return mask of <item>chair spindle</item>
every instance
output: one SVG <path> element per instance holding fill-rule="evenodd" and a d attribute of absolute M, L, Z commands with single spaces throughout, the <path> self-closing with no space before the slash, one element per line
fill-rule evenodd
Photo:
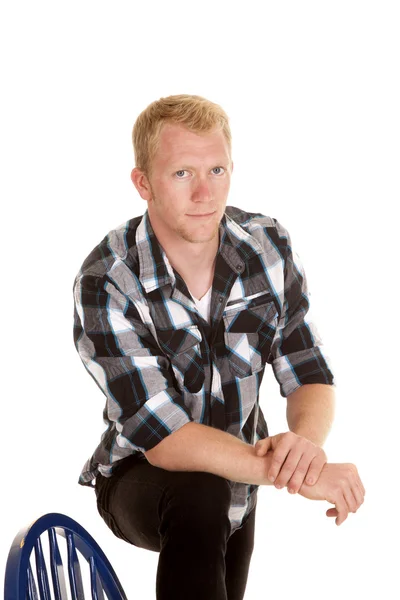
<path fill-rule="evenodd" d="M 57 536 L 54 528 L 50 528 L 48 531 L 49 540 L 50 558 L 51 572 L 52 576 L 53 588 L 55 600 L 68 600 L 68 598 L 63 564 L 57 541 Z"/>
<path fill-rule="evenodd" d="M 41 541 L 39 536 L 35 543 L 35 550 L 36 568 L 37 578 L 39 590 L 39 597 L 43 600 L 51 600 L 50 590 L 46 564 L 45 561 Z"/>
<path fill-rule="evenodd" d="M 28 563 L 28 569 L 27 592 L 26 594 L 27 600 L 40 600 L 38 594 L 30 563 L 29 565 Z"/>
<path fill-rule="evenodd" d="M 68 568 L 72 600 L 85 600 L 80 566 L 78 556 L 76 550 L 73 533 L 65 529 L 65 534 L 67 539 L 68 561 Z"/>
<path fill-rule="evenodd" d="M 91 588 L 92 600 L 104 600 L 103 588 L 101 582 L 99 575 L 96 568 L 95 561 L 93 556 L 89 558 L 89 562 L 91 581 Z"/>

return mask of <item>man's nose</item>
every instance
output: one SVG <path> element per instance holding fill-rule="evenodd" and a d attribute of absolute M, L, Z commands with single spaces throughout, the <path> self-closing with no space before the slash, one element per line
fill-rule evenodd
<path fill-rule="evenodd" d="M 197 184 L 194 191 L 192 196 L 194 200 L 201 201 L 210 201 L 212 197 L 211 191 L 210 189 L 210 185 L 208 181 L 204 179 L 201 179 Z"/>

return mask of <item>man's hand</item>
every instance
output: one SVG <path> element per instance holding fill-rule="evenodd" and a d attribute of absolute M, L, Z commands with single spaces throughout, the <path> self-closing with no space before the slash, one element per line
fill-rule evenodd
<path fill-rule="evenodd" d="M 303 483 L 310 485 L 314 485 L 317 481 L 327 460 L 324 450 L 307 439 L 289 431 L 257 441 L 255 447 L 257 456 L 262 456 L 266 455 L 268 451 L 273 451 L 271 466 L 268 475 L 269 480 L 274 483 L 275 487 L 279 489 L 288 485 L 288 491 L 292 493 L 297 493 L 300 489 Z"/>
<path fill-rule="evenodd" d="M 324 467 L 316 485 L 310 486 L 304 483 L 298 494 L 312 500 L 326 500 L 335 505 L 336 508 L 331 508 L 325 513 L 329 517 L 337 517 L 335 522 L 338 526 L 346 520 L 349 512 L 355 513 L 364 501 L 365 489 L 360 479 L 356 465 L 349 463 L 327 463 Z"/>

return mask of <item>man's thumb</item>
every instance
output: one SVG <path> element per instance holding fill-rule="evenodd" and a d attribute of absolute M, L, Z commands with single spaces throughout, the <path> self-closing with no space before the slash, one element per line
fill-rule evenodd
<path fill-rule="evenodd" d="M 260 440 L 255 444 L 256 454 L 257 456 L 261 456 L 265 454 L 268 450 L 268 448 L 269 444 L 268 444 L 267 440 Z"/>

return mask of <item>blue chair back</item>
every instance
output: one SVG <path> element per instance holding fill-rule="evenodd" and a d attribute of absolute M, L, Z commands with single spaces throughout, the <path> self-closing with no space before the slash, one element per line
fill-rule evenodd
<path fill-rule="evenodd" d="M 41 517 L 29 525 L 21 529 L 15 537 L 8 556 L 6 567 L 4 592 L 6 600 L 70 600 L 85 600 L 82 572 L 78 556 L 78 551 L 89 564 L 90 582 L 91 600 L 128 600 L 117 576 L 103 551 L 90 534 L 77 522 L 62 514 L 50 513 Z M 64 575 L 64 567 L 57 539 L 58 534 L 65 539 L 66 549 L 68 578 Z M 48 532 L 48 540 L 49 558 L 45 558 L 40 536 Z M 48 570 L 46 564 L 50 566 L 53 595 L 51 596 Z M 34 549 L 35 567 L 32 567 L 31 560 Z M 68 597 L 66 579 L 68 579 L 70 591 Z M 36 571 L 36 582 L 34 575 Z"/>

